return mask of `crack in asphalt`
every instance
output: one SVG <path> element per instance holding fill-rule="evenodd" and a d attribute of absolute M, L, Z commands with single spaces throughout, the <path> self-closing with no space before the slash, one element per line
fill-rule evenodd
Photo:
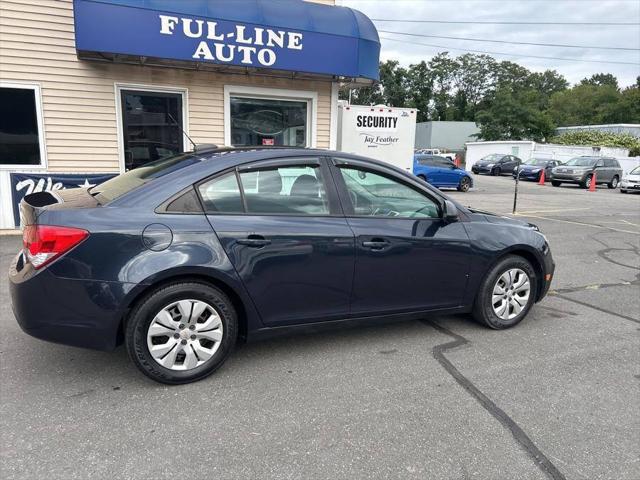
<path fill-rule="evenodd" d="M 423 324 L 430 326 L 439 332 L 452 337 L 453 341 L 434 346 L 432 350 L 433 356 L 454 379 L 462 387 L 487 411 L 506 428 L 510 431 L 517 443 L 529 456 L 543 473 L 553 480 L 566 480 L 566 478 L 535 444 L 516 422 L 510 417 L 455 367 L 451 361 L 446 358 L 445 352 L 470 343 L 466 338 L 449 330 L 434 322 L 427 320 L 420 320 Z"/>
<path fill-rule="evenodd" d="M 640 320 L 626 315 L 614 312 L 610 310 L 595 306 L 591 304 L 578 300 L 568 297 L 568 296 L 556 294 L 555 296 L 562 299 L 596 310 L 607 314 L 627 320 L 640 324 Z"/>
<path fill-rule="evenodd" d="M 639 319 L 619 313 L 578 300 L 577 300 L 562 294 L 587 290 L 591 288 L 595 289 L 626 286 L 633 286 L 640 285 L 640 273 L 638 273 L 635 280 L 628 282 L 608 284 L 590 285 L 592 286 L 558 289 L 550 293 L 551 295 L 616 317 L 631 321 L 635 323 L 640 323 Z M 632 248 L 625 248 L 613 247 L 603 240 L 595 237 L 607 232 L 599 232 L 589 236 L 590 239 L 598 243 L 604 247 L 595 253 L 607 263 L 635 270 L 640 270 L 640 266 L 630 265 L 612 259 L 607 256 L 608 253 L 619 251 L 631 252 L 640 255 L 640 250 L 636 245 L 626 242 L 624 242 Z"/>
<path fill-rule="evenodd" d="M 549 291 L 549 296 L 559 296 L 560 294 L 573 293 L 587 290 L 597 290 L 609 288 L 640 285 L 640 274 L 638 274 L 636 280 L 617 283 L 603 284 L 592 284 L 583 286 L 562 288 Z"/>

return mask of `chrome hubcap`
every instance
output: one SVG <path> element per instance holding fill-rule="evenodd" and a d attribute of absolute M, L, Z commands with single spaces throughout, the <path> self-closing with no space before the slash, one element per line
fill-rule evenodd
<path fill-rule="evenodd" d="M 529 276 L 523 270 L 516 268 L 505 271 L 497 280 L 492 293 L 492 306 L 495 314 L 500 318 L 504 320 L 509 320 L 514 318 L 520 314 L 528 302 L 531 288 Z"/>
<path fill-rule="evenodd" d="M 187 299 L 172 303 L 163 308 L 153 319 L 148 329 L 147 336 L 147 345 L 150 353 L 157 363 L 166 368 L 173 370 L 189 370 L 197 367 L 208 361 L 215 353 L 220 346 L 223 335 L 223 327 L 220 316 L 212 306 L 200 300 Z"/>

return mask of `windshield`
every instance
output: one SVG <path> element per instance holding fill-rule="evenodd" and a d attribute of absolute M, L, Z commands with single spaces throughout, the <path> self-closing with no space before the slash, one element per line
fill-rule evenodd
<path fill-rule="evenodd" d="M 585 157 L 577 157 L 568 161 L 565 165 L 572 166 L 593 166 L 597 163 L 598 159 L 599 158 Z"/>
<path fill-rule="evenodd" d="M 638 166 L 631 170 L 630 173 L 632 175 L 640 175 L 640 166 Z"/>
<path fill-rule="evenodd" d="M 544 159 L 530 159 L 525 162 L 526 165 L 541 166 L 546 166 L 549 161 L 550 160 Z"/>
<path fill-rule="evenodd" d="M 148 163 L 143 166 L 128 171 L 90 189 L 89 193 L 95 197 L 102 204 L 109 202 L 156 178 L 161 177 L 172 172 L 202 161 L 204 158 L 191 152 L 184 154 L 180 154 Z"/>
<path fill-rule="evenodd" d="M 491 154 L 486 156 L 481 159 L 483 161 L 497 161 L 501 159 L 504 155 L 500 154 Z"/>

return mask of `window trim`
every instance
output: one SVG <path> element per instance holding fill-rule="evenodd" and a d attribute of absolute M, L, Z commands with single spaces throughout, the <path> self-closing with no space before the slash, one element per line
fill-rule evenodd
<path fill-rule="evenodd" d="M 118 156 L 119 172 L 122 173 L 126 172 L 124 149 L 124 122 L 122 108 L 122 91 L 138 91 L 146 93 L 173 94 L 178 94 L 182 96 L 182 120 L 183 136 L 182 146 L 183 152 L 187 152 L 190 148 L 191 144 L 187 136 L 189 132 L 188 88 L 180 87 L 116 82 L 114 84 L 115 97 L 118 149 Z"/>
<path fill-rule="evenodd" d="M 316 148 L 317 144 L 317 126 L 318 92 L 314 91 L 283 89 L 260 87 L 233 85 L 224 85 L 224 144 L 228 146 L 232 146 L 231 139 L 231 108 L 230 101 L 231 97 L 236 97 L 256 99 L 292 101 L 307 101 L 307 125 L 306 132 L 307 144 L 305 148 Z"/>
<path fill-rule="evenodd" d="M 48 164 L 47 151 L 45 141 L 46 138 L 44 124 L 44 117 L 42 97 L 42 89 L 40 83 L 25 83 L 0 81 L 0 88 L 9 88 L 30 90 L 34 91 L 39 146 L 40 158 L 40 163 L 36 165 L 14 164 L 0 164 L 0 170 L 27 170 L 31 171 L 35 170 L 39 171 L 48 169 Z"/>

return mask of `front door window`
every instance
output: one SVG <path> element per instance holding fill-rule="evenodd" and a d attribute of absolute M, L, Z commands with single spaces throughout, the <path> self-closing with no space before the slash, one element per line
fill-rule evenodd
<path fill-rule="evenodd" d="M 306 101 L 297 101 L 236 97 L 231 96 L 230 101 L 231 143 L 235 146 L 291 146 L 304 147 L 308 146 L 307 131 L 308 105 Z"/>
<path fill-rule="evenodd" d="M 124 153 L 126 170 L 136 168 L 145 164 L 183 151 L 183 136 L 182 95 L 173 93 L 126 90 L 122 90 L 121 95 Z"/>

